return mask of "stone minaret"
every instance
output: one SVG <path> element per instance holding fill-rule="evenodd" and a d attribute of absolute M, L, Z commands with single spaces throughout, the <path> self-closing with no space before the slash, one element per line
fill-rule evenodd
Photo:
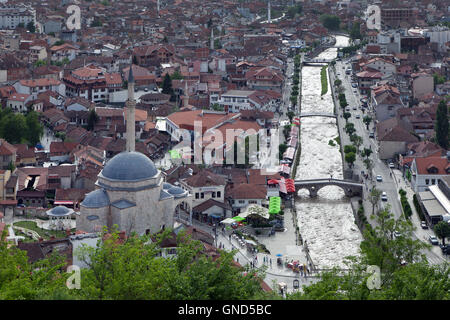
<path fill-rule="evenodd" d="M 271 21 L 271 5 L 270 0 L 268 2 L 268 15 L 267 13 L 268 17 L 268 22 L 270 25 Z"/>
<path fill-rule="evenodd" d="M 214 36 L 213 27 L 211 27 L 211 31 L 210 46 L 210 50 L 214 50 Z"/>
<path fill-rule="evenodd" d="M 127 111 L 126 132 L 126 151 L 130 152 L 135 151 L 135 109 L 136 103 L 134 99 L 134 87 L 135 83 L 132 69 L 132 65 L 131 63 L 129 72 L 128 83 L 128 99 L 126 102 Z"/>
<path fill-rule="evenodd" d="M 160 5 L 160 0 L 157 0 L 157 11 L 159 17 Z"/>
<path fill-rule="evenodd" d="M 189 100 L 188 85 L 187 81 L 185 81 L 185 85 L 183 101 L 183 107 L 187 107 L 189 102 Z"/>

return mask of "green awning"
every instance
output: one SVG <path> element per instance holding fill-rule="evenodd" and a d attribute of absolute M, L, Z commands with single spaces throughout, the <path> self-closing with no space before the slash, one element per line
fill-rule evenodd
<path fill-rule="evenodd" d="M 245 218 L 238 216 L 234 217 L 232 219 L 238 222 L 245 220 Z"/>

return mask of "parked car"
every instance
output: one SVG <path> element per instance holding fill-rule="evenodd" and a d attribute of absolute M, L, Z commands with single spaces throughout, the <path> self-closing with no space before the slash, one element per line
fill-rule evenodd
<path fill-rule="evenodd" d="M 389 164 L 389 168 L 395 168 L 395 167 L 394 163 L 390 162 Z"/>
<path fill-rule="evenodd" d="M 373 132 L 370 132 L 369 134 L 369 138 L 374 138 L 375 136 Z"/>
<path fill-rule="evenodd" d="M 439 243 L 438 239 L 434 236 L 430 235 L 428 239 L 431 244 L 434 245 L 438 245 Z"/>
<path fill-rule="evenodd" d="M 356 83 L 352 83 L 351 85 L 353 88 L 357 88 L 357 84 Z"/>
<path fill-rule="evenodd" d="M 353 110 L 357 110 L 357 107 L 355 106 L 353 106 Z"/>
<path fill-rule="evenodd" d="M 356 116 L 356 119 L 360 119 L 360 115 L 358 113 Z"/>
<path fill-rule="evenodd" d="M 388 199 L 387 200 L 387 196 L 386 192 L 382 192 L 381 199 L 383 201 L 387 201 Z"/>
<path fill-rule="evenodd" d="M 421 225 L 422 229 L 428 229 L 428 225 L 427 225 L 426 221 L 421 221 Z"/>
<path fill-rule="evenodd" d="M 377 175 L 376 178 L 376 179 L 378 182 L 382 182 L 382 176 L 381 175 Z"/>
<path fill-rule="evenodd" d="M 21 204 L 17 204 L 17 207 L 26 207 L 26 205 L 22 203 Z"/>
<path fill-rule="evenodd" d="M 443 254 L 450 255 L 450 245 L 448 244 L 444 246 L 445 245 L 442 245 L 440 246 Z"/>

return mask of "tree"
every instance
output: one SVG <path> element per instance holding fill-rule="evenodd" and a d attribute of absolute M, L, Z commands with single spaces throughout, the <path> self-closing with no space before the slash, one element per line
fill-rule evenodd
<path fill-rule="evenodd" d="M 34 33 L 36 30 L 35 26 L 33 21 L 30 21 L 27 25 L 27 29 L 30 33 Z"/>
<path fill-rule="evenodd" d="M 352 141 L 356 148 L 357 153 L 359 153 L 359 148 L 363 143 L 363 139 L 362 137 L 355 134 L 353 134 L 350 136 L 350 140 Z"/>
<path fill-rule="evenodd" d="M 27 127 L 26 120 L 22 113 L 15 114 L 11 112 L 7 113 L 0 119 L 0 135 L 11 144 L 15 144 L 22 143 L 26 141 L 26 137 Z"/>
<path fill-rule="evenodd" d="M 366 129 L 369 130 L 369 126 L 372 120 L 372 117 L 368 116 L 364 116 L 363 119 L 363 121 L 366 125 Z"/>
<path fill-rule="evenodd" d="M 171 80 L 179 80 L 183 79 L 183 77 L 179 71 L 178 70 L 176 71 L 170 76 Z"/>
<path fill-rule="evenodd" d="M 35 146 L 40 140 L 43 135 L 44 131 L 43 126 L 40 124 L 37 112 L 33 111 L 28 112 L 28 113 L 25 118 L 26 122 L 26 128 L 27 126 L 25 138 L 31 146 Z"/>
<path fill-rule="evenodd" d="M 96 109 L 91 109 L 89 113 L 88 120 L 87 130 L 89 131 L 93 131 L 96 123 L 99 121 L 99 118 L 95 110 Z"/>
<path fill-rule="evenodd" d="M 349 165 L 349 167 L 352 167 L 354 162 L 356 159 L 356 154 L 354 152 L 350 152 L 345 155 L 345 160 Z"/>
<path fill-rule="evenodd" d="M 288 117 L 290 122 L 292 122 L 292 120 L 295 115 L 295 113 L 291 111 L 289 111 L 288 113 L 287 111 L 287 115 Z"/>
<path fill-rule="evenodd" d="M 326 28 L 330 30 L 335 30 L 333 31 L 339 30 L 340 26 L 340 19 L 338 16 L 326 14 L 324 14 L 320 16 L 320 20 L 325 28 Z"/>
<path fill-rule="evenodd" d="M 287 145 L 283 144 L 280 144 L 279 147 L 279 160 L 282 160 L 283 159 L 283 155 L 284 153 L 287 149 L 288 148 Z"/>
<path fill-rule="evenodd" d="M 364 158 L 365 156 L 367 160 L 373 152 L 372 149 L 366 148 L 365 147 L 361 153 L 361 154 Z"/>
<path fill-rule="evenodd" d="M 352 145 L 345 145 L 344 148 L 344 153 L 346 154 L 351 152 L 355 153 L 356 151 L 356 147 Z"/>
<path fill-rule="evenodd" d="M 290 101 L 294 107 L 296 106 L 297 102 L 297 96 L 291 96 L 290 99 Z"/>
<path fill-rule="evenodd" d="M 302 291 L 288 295 L 287 299 L 330 299 L 353 300 L 378 300 L 393 299 L 398 300 L 421 299 L 445 299 L 450 297 L 449 289 L 450 283 L 450 264 L 429 266 L 420 251 L 428 246 L 421 241 L 411 239 L 413 227 L 408 221 L 394 219 L 388 208 L 381 212 L 376 216 L 377 227 L 373 228 L 369 225 L 364 231 L 364 240 L 361 244 L 361 257 L 350 257 L 346 259 L 347 272 L 341 272 L 337 269 L 322 273 L 318 282 L 308 286 L 304 286 Z M 378 266 L 380 270 L 380 287 L 373 289 L 368 286 L 369 277 L 374 275 L 368 271 L 368 266 Z M 402 236 L 394 238 L 390 235 L 395 231 L 401 232 Z"/>
<path fill-rule="evenodd" d="M 167 72 L 166 74 L 163 81 L 162 88 L 162 93 L 171 95 L 171 99 L 169 100 L 173 101 L 176 99 L 174 99 L 175 97 L 174 92 L 172 86 L 172 81 L 170 76 Z"/>
<path fill-rule="evenodd" d="M 347 134 L 351 136 L 356 130 L 354 126 L 354 124 L 349 122 L 345 126 L 345 130 Z"/>
<path fill-rule="evenodd" d="M 442 243 L 445 247 L 445 238 L 450 237 L 450 224 L 446 221 L 440 221 L 435 225 L 433 229 L 436 235 L 440 239 L 442 239 Z"/>
<path fill-rule="evenodd" d="M 361 33 L 360 32 L 360 23 L 358 22 L 356 22 L 352 24 L 352 27 L 349 34 L 351 39 L 353 40 L 357 39 L 361 39 L 362 37 Z"/>
<path fill-rule="evenodd" d="M 258 282 L 262 275 L 258 272 L 242 273 L 243 269 L 234 267 L 232 263 L 234 252 L 220 251 L 220 256 L 215 260 L 202 253 L 202 247 L 198 241 L 192 240 L 181 232 L 177 237 L 177 255 L 173 258 L 162 258 L 156 257 L 161 250 L 158 246 L 162 240 L 171 237 L 169 230 L 155 237 L 155 242 L 149 241 L 149 237 L 131 237 L 121 244 L 117 244 L 118 234 L 115 230 L 110 238 L 98 244 L 98 248 L 84 247 L 79 253 L 80 258 L 90 267 L 82 272 L 82 288 L 75 293 L 82 299 L 97 299 L 114 300 L 133 299 L 146 300 L 153 299 L 164 300 L 173 299 L 177 300 L 234 299 L 250 299 L 263 296 Z"/>
<path fill-rule="evenodd" d="M 335 86 L 341 86 L 342 82 L 340 79 L 336 79 L 334 82 Z"/>
<path fill-rule="evenodd" d="M 351 113 L 349 112 L 345 112 L 344 111 L 343 116 L 347 124 L 349 118 L 351 117 Z"/>
<path fill-rule="evenodd" d="M 363 160 L 363 162 L 367 170 L 368 174 L 369 174 L 371 178 L 372 176 L 373 161 L 372 160 L 367 158 L 368 159 Z"/>
<path fill-rule="evenodd" d="M 372 205 L 372 215 L 373 215 L 375 211 L 375 207 L 378 206 L 378 203 L 381 197 L 381 195 L 382 191 L 376 188 L 373 188 L 370 193 L 369 196 L 369 200 Z"/>
<path fill-rule="evenodd" d="M 448 107 L 445 100 L 441 100 L 439 104 L 437 109 L 435 126 L 436 136 L 436 140 L 439 145 L 443 148 L 447 150 L 449 146 L 449 126 L 448 111 Z"/>

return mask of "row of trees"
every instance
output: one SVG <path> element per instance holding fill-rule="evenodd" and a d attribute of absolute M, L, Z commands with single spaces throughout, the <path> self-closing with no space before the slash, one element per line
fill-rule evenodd
<path fill-rule="evenodd" d="M 158 244 L 170 235 L 166 232 L 158 237 L 156 242 L 149 241 L 148 236 L 141 237 L 133 236 L 121 244 L 117 232 L 116 230 L 102 242 L 98 241 L 98 248 L 84 246 L 74 252 L 89 268 L 81 270 L 81 283 L 79 289 L 68 290 L 65 283 L 70 274 L 63 272 L 64 258 L 55 253 L 49 258 L 30 264 L 26 252 L 13 247 L 9 248 L 5 241 L 0 241 L 0 299 L 55 300 L 74 299 L 99 300 L 123 300 L 127 299 L 140 300 L 207 300 L 263 299 L 268 297 L 262 290 L 260 283 L 263 273 L 256 271 L 251 272 L 241 267 L 236 267 L 233 262 L 234 252 L 219 251 L 221 255 L 215 260 L 202 253 L 203 247 L 198 241 L 192 240 L 180 233 L 178 239 L 177 254 L 175 258 L 161 258 Z"/>
<path fill-rule="evenodd" d="M 300 55 L 296 55 L 294 58 L 294 71 L 292 87 L 290 101 L 294 109 L 297 104 L 299 92 L 299 76 L 301 59 Z"/>

